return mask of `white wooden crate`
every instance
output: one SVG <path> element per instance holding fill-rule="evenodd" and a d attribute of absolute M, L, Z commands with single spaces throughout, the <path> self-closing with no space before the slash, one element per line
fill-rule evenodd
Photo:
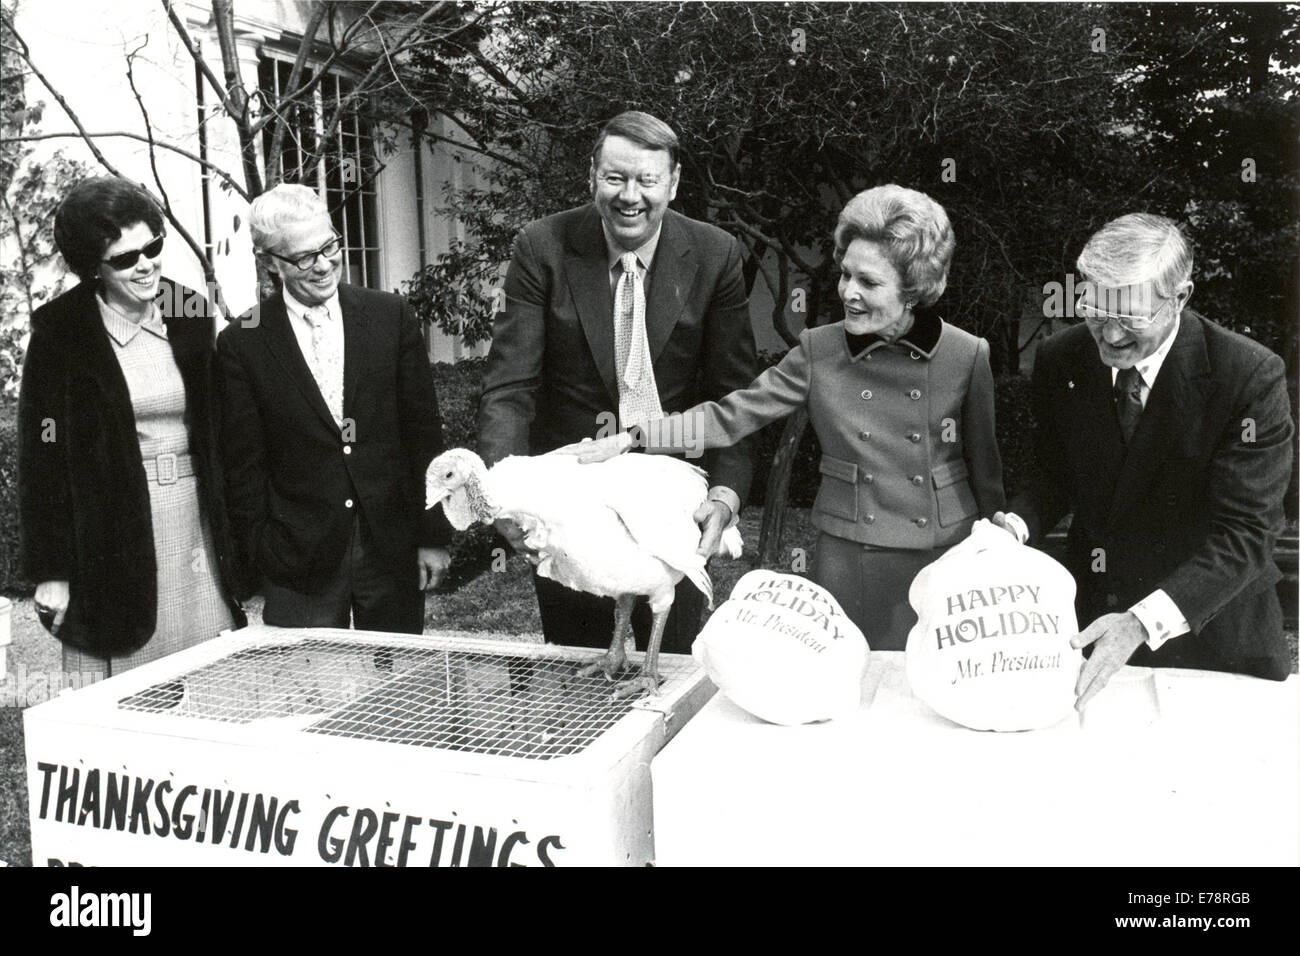
<path fill-rule="evenodd" d="M 650 761 L 712 694 L 712 685 L 688 656 L 661 655 L 662 693 L 651 699 L 615 702 L 604 676 L 577 678 L 576 671 L 595 651 L 487 640 L 258 626 L 236 632 L 26 710 L 25 721 L 33 858 L 36 865 L 643 865 L 654 861 Z"/>

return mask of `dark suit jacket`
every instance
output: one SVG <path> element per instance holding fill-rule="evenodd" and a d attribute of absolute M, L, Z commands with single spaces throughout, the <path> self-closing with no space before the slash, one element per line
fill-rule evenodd
<path fill-rule="evenodd" d="M 479 451 L 489 465 L 509 455 L 539 454 L 598 433 L 604 424 L 617 419 L 618 403 L 614 348 L 613 301 L 600 215 L 591 204 L 528 224 L 518 234 L 505 284 L 505 309 L 496 316 L 478 416 Z M 756 374 L 755 349 L 737 241 L 719 229 L 667 210 L 646 286 L 646 325 L 655 378 L 664 412 L 680 411 L 749 384 Z M 732 488 L 745 501 L 753 468 L 747 445 L 712 452 L 702 462 L 713 484 Z"/>
<path fill-rule="evenodd" d="M 442 450 L 441 426 L 432 373 L 416 321 L 401 296 L 340 284 L 339 297 L 344 327 L 344 430 L 335 423 L 295 339 L 281 295 L 277 293 L 220 333 L 217 346 L 223 408 L 222 439 L 232 526 L 249 566 L 270 581 L 302 593 L 318 593 L 339 569 L 359 510 L 379 554 L 393 572 L 417 585 L 416 547 L 445 544 L 451 533 L 439 510 L 424 512 L 424 472 L 430 460 Z M 258 582 L 250 577 L 245 587 L 255 588 Z"/>
<path fill-rule="evenodd" d="M 29 581 L 68 580 L 71 600 L 57 638 L 73 647 L 103 657 L 126 654 L 146 644 L 156 629 L 156 562 L 149 494 L 129 391 L 96 303 L 94 283 L 81 283 L 35 311 L 31 320 L 32 333 L 25 358 L 19 409 L 19 471 L 21 567 Z M 212 533 L 219 578 L 238 627 L 246 621 L 234 596 L 237 578 L 217 452 L 216 402 L 212 368 L 214 323 L 205 298 L 164 278 L 158 296 L 171 350 L 184 384 L 191 459 L 195 467 L 201 507 Z"/>
<path fill-rule="evenodd" d="M 1078 608 L 1081 627 L 1107 612 L 1121 612 L 1160 587 L 1171 597 L 1191 626 L 1191 633 L 1172 639 L 1153 654 L 1144 644 L 1130 661 L 1135 665 L 1190 667 L 1284 679 L 1290 669 L 1275 586 L 1279 576 L 1271 553 L 1283 520 L 1282 500 L 1290 476 L 1292 428 L 1282 360 L 1260 345 L 1184 309 L 1178 335 L 1160 371 L 1126 454 L 1112 398 L 1111 375 L 1085 325 L 1067 329 L 1041 344 L 1033 375 L 1038 475 L 1030 491 L 1010 506 L 1025 518 L 1035 541 L 1071 509 L 1075 513 L 1068 540 L 1068 564 L 1079 586 Z"/>

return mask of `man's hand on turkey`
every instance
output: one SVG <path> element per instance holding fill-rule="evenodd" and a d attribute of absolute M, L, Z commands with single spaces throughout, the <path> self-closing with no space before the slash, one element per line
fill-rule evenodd
<path fill-rule="evenodd" d="M 625 452 L 633 446 L 634 440 L 629 432 L 619 432 L 596 440 L 585 438 L 579 442 L 567 445 L 554 450 L 549 454 L 576 456 L 581 464 L 598 463 L 607 460 Z"/>

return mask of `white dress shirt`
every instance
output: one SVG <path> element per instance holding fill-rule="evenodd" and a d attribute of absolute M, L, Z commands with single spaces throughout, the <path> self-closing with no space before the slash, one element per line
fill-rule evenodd
<path fill-rule="evenodd" d="M 625 250 L 611 238 L 602 220 L 602 230 L 605 240 L 607 255 L 607 267 L 610 284 L 611 294 L 616 295 L 618 281 L 622 274 L 621 258 L 627 251 L 631 251 L 636 255 L 638 275 L 643 284 L 652 265 L 662 231 L 662 224 L 651 237 L 634 250 Z M 732 489 L 725 486 L 714 486 L 709 489 L 707 497 L 709 501 L 718 501 L 728 506 L 731 515 L 730 524 L 737 524 L 740 505 L 739 497 Z"/>
<path fill-rule="evenodd" d="M 294 335 L 308 368 L 314 370 L 313 327 L 305 316 L 310 307 L 300 302 L 284 288 L 283 298 Z M 337 360 L 337 368 L 341 371 L 344 367 L 344 331 L 338 295 L 336 290 L 323 305 L 329 314 L 330 320 L 325 327 L 321 343 L 329 358 Z"/>

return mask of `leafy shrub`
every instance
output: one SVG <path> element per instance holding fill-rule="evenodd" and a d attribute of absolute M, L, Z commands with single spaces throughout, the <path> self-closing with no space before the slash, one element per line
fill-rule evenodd
<path fill-rule="evenodd" d="M 31 593 L 34 585 L 23 580 L 19 572 L 19 528 L 18 517 L 16 404 L 10 402 L 0 403 L 0 593 Z"/>

